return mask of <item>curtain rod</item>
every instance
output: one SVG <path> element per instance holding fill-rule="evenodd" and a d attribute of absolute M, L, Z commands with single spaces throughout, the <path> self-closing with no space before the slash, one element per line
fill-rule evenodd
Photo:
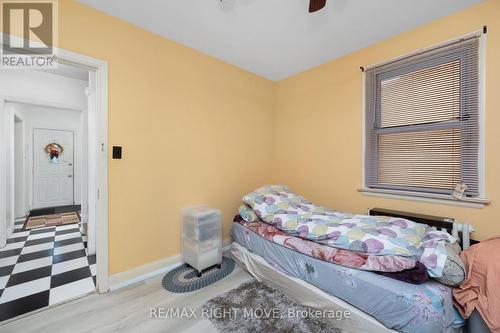
<path fill-rule="evenodd" d="M 367 70 L 384 65 L 386 65 L 408 57 L 418 55 L 428 51 L 430 51 L 436 48 L 442 47 L 468 39 L 476 37 L 483 35 L 487 33 L 487 25 L 484 25 L 482 29 L 462 36 L 457 38 L 452 39 L 429 47 L 423 48 L 405 55 L 401 56 L 385 61 L 364 67 L 365 66 L 360 66 L 361 73 Z"/>

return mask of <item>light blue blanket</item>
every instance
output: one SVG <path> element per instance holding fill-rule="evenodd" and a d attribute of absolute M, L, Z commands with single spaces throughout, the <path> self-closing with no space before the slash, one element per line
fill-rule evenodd
<path fill-rule="evenodd" d="M 309 283 L 371 315 L 387 327 L 402 332 L 443 332 L 450 333 L 461 332 L 464 321 L 453 306 L 452 288 L 432 280 L 420 285 L 411 284 L 400 281 L 371 272 L 345 267 L 308 256 L 267 240 L 238 223 L 233 223 L 232 234 L 234 241 L 253 252 L 261 256 L 275 268 Z"/>

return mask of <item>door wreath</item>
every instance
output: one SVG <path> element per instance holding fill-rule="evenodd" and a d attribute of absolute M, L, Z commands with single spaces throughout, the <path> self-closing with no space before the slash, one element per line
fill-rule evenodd
<path fill-rule="evenodd" d="M 59 144 L 54 142 L 46 145 L 45 148 L 46 153 L 49 154 L 50 158 L 50 159 L 53 163 L 57 163 L 59 156 L 63 153 L 64 149 L 62 145 Z"/>

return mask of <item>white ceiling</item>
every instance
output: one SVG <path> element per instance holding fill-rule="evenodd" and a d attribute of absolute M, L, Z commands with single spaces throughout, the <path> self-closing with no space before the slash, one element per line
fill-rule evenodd
<path fill-rule="evenodd" d="M 218 0 L 78 0 L 99 10 L 120 18 L 146 29 L 272 80 L 280 80 L 420 25 L 438 18 L 463 9 L 483 0 L 327 0 L 327 6 L 318 13 L 308 14 L 308 0 L 223 0 L 229 3 L 223 7 Z"/>

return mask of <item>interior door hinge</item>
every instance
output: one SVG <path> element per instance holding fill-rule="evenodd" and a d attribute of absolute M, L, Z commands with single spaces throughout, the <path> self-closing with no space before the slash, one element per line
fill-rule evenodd
<path fill-rule="evenodd" d="M 101 199 L 100 198 L 100 191 L 98 188 L 97 193 L 97 200 Z"/>

